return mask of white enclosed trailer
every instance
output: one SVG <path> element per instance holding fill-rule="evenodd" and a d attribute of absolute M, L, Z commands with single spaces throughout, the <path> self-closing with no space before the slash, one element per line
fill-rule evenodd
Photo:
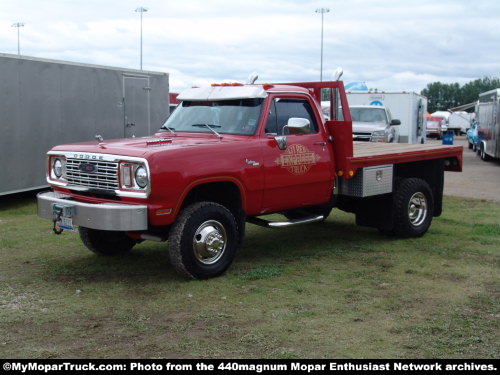
<path fill-rule="evenodd" d="M 107 139 L 149 135 L 159 128 L 169 113 L 169 77 L 167 73 L 144 71 L 45 59 L 6 54 L 0 54 L 0 145 L 0 195 L 37 189 L 46 186 L 46 151 L 58 144 L 94 140 L 94 136 L 98 134 Z"/>
<path fill-rule="evenodd" d="M 479 99 L 477 107 L 477 116 L 476 118 L 478 125 L 479 151 L 482 159 L 487 160 L 490 158 L 500 159 L 500 116 L 498 116 L 500 109 L 500 89 L 494 89 L 479 95 Z"/>
<path fill-rule="evenodd" d="M 401 121 L 401 125 L 396 127 L 398 132 L 397 138 L 399 143 L 425 143 L 426 127 L 427 98 L 414 92 L 347 92 L 347 96 L 349 105 L 379 105 L 384 106 L 390 110 L 393 119 L 397 119 Z"/>
<path fill-rule="evenodd" d="M 473 114 L 462 111 L 455 111 L 457 112 L 452 112 L 448 118 L 448 130 L 453 130 L 456 134 L 461 133 L 465 133 L 470 127 Z"/>

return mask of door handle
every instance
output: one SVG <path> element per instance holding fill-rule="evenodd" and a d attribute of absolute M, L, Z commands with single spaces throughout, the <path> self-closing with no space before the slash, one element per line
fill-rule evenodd
<path fill-rule="evenodd" d="M 318 145 L 325 146 L 327 145 L 327 143 L 322 141 L 323 142 L 314 142 L 314 145 Z"/>

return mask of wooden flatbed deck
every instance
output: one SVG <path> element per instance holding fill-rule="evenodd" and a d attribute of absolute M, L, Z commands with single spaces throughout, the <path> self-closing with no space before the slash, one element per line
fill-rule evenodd
<path fill-rule="evenodd" d="M 353 156 L 349 161 L 354 168 L 385 164 L 390 164 L 442 158 L 456 159 L 458 163 L 457 168 L 461 171 L 463 146 L 418 144 L 385 143 L 371 142 L 363 142 L 355 141 L 353 144 Z M 449 169 L 457 170 L 456 167 Z"/>

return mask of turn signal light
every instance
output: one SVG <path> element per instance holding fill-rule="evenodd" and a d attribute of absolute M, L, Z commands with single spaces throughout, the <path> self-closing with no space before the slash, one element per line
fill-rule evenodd
<path fill-rule="evenodd" d="M 133 186 L 132 179 L 132 166 L 129 164 L 123 164 L 122 167 L 122 180 L 123 178 L 122 184 L 126 187 L 131 187 Z"/>

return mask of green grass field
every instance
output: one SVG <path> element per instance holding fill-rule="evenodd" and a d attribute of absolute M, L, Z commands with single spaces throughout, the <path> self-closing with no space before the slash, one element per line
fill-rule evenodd
<path fill-rule="evenodd" d="M 279 230 L 271 230 L 249 225 L 244 246 L 226 275 L 207 281 L 191 281 L 178 276 L 168 264 L 167 243 L 144 242 L 124 257 L 106 258 L 96 256 L 84 247 L 75 233 L 52 234 L 49 222 L 36 217 L 34 198 L 18 197 L 0 200 L 0 357 L 99 357 L 206 357 L 324 358 L 382 357 L 500 357 L 500 203 L 447 197 L 442 217 L 435 219 L 428 234 L 422 238 L 402 240 L 383 237 L 375 230 L 355 226 L 353 216 L 335 210 L 325 223 Z"/>

